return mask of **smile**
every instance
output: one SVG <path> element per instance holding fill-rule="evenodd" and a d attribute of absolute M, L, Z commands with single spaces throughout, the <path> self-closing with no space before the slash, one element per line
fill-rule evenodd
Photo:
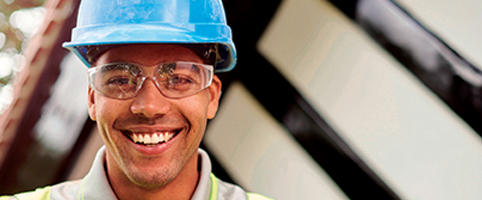
<path fill-rule="evenodd" d="M 131 139 L 134 143 L 148 145 L 154 145 L 164 143 L 169 141 L 177 135 L 180 131 L 161 132 L 151 133 L 135 133 L 127 131 L 123 131 L 126 136 Z"/>

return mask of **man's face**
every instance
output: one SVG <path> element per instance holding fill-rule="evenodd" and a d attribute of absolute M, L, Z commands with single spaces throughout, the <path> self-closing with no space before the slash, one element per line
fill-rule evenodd
<path fill-rule="evenodd" d="M 130 181 L 141 187 L 158 187 L 163 186 L 172 181 L 179 175 L 188 169 L 195 169 L 197 164 L 197 149 L 203 136 L 207 119 L 214 117 L 217 110 L 221 84 L 220 80 L 215 75 L 212 84 L 207 88 L 191 96 L 178 99 L 167 98 L 161 94 L 152 79 L 147 79 L 135 98 L 124 100 L 120 100 L 106 97 L 89 88 L 89 113 L 92 119 L 96 121 L 107 149 L 106 154 L 108 174 L 110 179 L 114 178 L 124 181 Z M 147 74 L 152 74 L 158 63 L 169 61 L 186 61 L 202 63 L 202 59 L 192 51 L 182 46 L 174 45 L 128 45 L 112 49 L 101 55 L 97 61 L 95 66 L 116 62 L 131 62 L 143 65 L 142 70 Z M 133 134 L 144 137 L 162 134 L 173 136 L 169 141 L 154 145 L 148 145 L 136 143 L 132 140 Z"/>

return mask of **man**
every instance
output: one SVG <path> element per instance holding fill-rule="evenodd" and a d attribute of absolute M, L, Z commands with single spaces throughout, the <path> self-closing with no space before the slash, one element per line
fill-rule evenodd
<path fill-rule="evenodd" d="M 205 130 L 207 120 L 215 116 L 221 91 L 221 81 L 213 72 L 229 71 L 234 67 L 236 60 L 235 49 L 231 39 L 231 30 L 226 24 L 224 11 L 220 0 L 180 0 L 176 1 L 120 0 L 86 0 L 81 2 L 79 11 L 77 27 L 73 29 L 72 41 L 63 45 L 74 52 L 89 68 L 88 73 L 90 87 L 88 97 L 89 115 L 97 124 L 105 145 L 98 153 L 90 172 L 81 180 L 64 183 L 15 196 L 20 199 L 237 199 L 268 199 L 263 196 L 246 192 L 238 187 L 218 180 L 211 172 L 211 167 L 208 155 L 198 148 Z"/>

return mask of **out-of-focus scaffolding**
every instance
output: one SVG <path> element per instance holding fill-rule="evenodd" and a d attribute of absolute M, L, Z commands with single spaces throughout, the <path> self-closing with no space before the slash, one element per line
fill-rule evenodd
<path fill-rule="evenodd" d="M 50 93 L 50 88 L 57 78 L 59 74 L 59 64 L 68 51 L 63 49 L 60 44 L 65 41 L 70 37 L 70 31 L 75 23 L 76 7 L 78 4 L 78 0 L 47 0 L 45 3 L 46 13 L 45 22 L 40 28 L 36 36 L 31 39 L 24 53 L 26 59 L 25 66 L 17 76 L 14 83 L 14 99 L 10 106 L 0 118 L 0 166 L 2 166 L 2 172 L 6 172 L 5 168 L 13 165 L 2 165 L 8 158 L 8 151 L 15 151 L 24 145 L 12 146 L 13 143 L 22 144 L 31 142 L 31 137 L 26 136 L 22 138 L 22 135 L 29 134 L 31 130 L 40 116 L 41 110 L 43 105 L 49 97 Z"/>

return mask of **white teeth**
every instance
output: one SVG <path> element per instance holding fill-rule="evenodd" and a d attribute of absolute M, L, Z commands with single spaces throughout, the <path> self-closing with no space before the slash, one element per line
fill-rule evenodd
<path fill-rule="evenodd" d="M 151 138 L 151 142 L 155 144 L 158 143 L 159 143 L 159 139 L 157 135 L 158 134 L 153 134 Z"/>
<path fill-rule="evenodd" d="M 166 140 L 170 140 L 172 138 L 173 134 L 170 134 L 166 132 L 164 135 L 164 137 Z"/>
<path fill-rule="evenodd" d="M 162 142 L 166 139 L 164 138 L 162 133 L 160 133 L 159 136 L 159 141 Z"/>
<path fill-rule="evenodd" d="M 144 140 L 141 134 L 140 134 L 136 137 L 138 138 L 138 142 L 143 143 L 144 141 Z"/>
<path fill-rule="evenodd" d="M 161 133 L 157 134 L 157 133 L 151 135 L 149 134 L 143 134 L 145 135 L 139 134 L 134 134 L 134 132 L 131 136 L 131 138 L 135 143 L 150 144 L 157 144 L 166 141 L 166 142 L 170 140 L 174 135 L 173 133 L 166 132 L 165 134 Z"/>
<path fill-rule="evenodd" d="M 151 143 L 151 139 L 149 135 L 147 134 L 145 135 L 144 136 L 144 143 L 146 144 L 150 144 Z"/>

